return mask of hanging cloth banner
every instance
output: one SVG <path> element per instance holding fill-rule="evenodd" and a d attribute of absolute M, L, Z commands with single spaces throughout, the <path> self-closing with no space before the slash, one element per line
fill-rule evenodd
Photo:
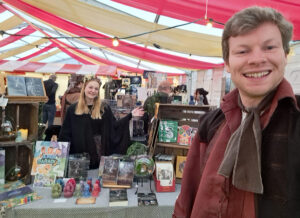
<path fill-rule="evenodd" d="M 26 36 L 31 34 L 32 33 L 36 31 L 35 29 L 30 26 L 26 26 L 28 27 L 24 28 L 16 33 L 14 34 L 17 36 L 12 35 L 0 41 L 0 47 L 2 47 L 14 42 L 21 39 Z"/>
<path fill-rule="evenodd" d="M 90 74 L 108 76 L 113 76 L 116 74 L 117 68 L 116 66 L 111 66 L 107 65 L 103 66 L 97 65 L 80 65 L 72 64 L 50 63 L 31 62 L 27 61 L 12 61 L 0 60 L 0 71 L 17 72 L 26 72 L 49 73 L 60 73 L 81 74 L 85 74 L 89 75 Z"/>
<path fill-rule="evenodd" d="M 19 58 L 18 61 L 27 60 L 39 55 L 53 48 L 54 46 L 53 42 L 52 44 L 51 44 L 48 46 L 42 49 L 38 50 L 38 51 L 26 56 L 22 58 Z"/>
<path fill-rule="evenodd" d="M 150 45 L 157 44 L 162 48 L 181 53 L 203 56 L 222 56 L 221 43 L 221 37 L 203 33 L 199 33 L 195 31 L 190 31 L 185 29 L 175 28 L 147 21 L 134 16 L 104 7 L 98 7 L 88 1 L 76 0 L 50 0 L 22 0 L 25 2 L 40 9 L 66 20 L 79 24 L 87 28 L 104 33 L 110 36 L 116 36 L 120 38 L 136 35 L 135 36 L 127 39 L 133 43 L 137 43 L 145 45 Z M 196 18 L 193 20 L 204 20 L 204 17 L 198 14 L 198 19 Z M 154 4 L 157 2 L 150 1 Z M 180 8 L 177 12 L 181 12 Z M 94 22 L 98 20 L 102 22 Z"/>
<path fill-rule="evenodd" d="M 195 0 L 191 1 L 181 0 L 172 1 L 168 0 L 151 1 L 147 0 L 111 0 L 131 7 L 151 12 L 160 15 L 166 16 L 177 19 L 190 22 L 195 20 L 202 16 L 204 17 L 207 8 L 207 16 L 212 19 L 218 22 L 225 23 L 233 14 L 242 9 L 254 5 L 266 7 L 272 7 L 279 11 L 287 18 L 294 24 L 294 29 L 293 40 L 300 40 L 300 18 L 299 14 L 300 6 L 299 1 L 289 0 L 276 0 L 278 1 L 270 0 L 249 1 L 233 0 L 226 1 L 214 0 L 209 0 L 206 8 L 206 1 L 202 0 Z M 219 25 L 215 22 L 213 25 L 219 28 L 224 28 L 224 25 Z"/>
<path fill-rule="evenodd" d="M 32 6 L 21 1 L 9 0 L 2 0 L 11 5 L 24 12 L 53 26 L 78 36 L 83 36 L 88 37 L 88 40 L 96 43 L 99 45 L 107 47 L 118 51 L 122 53 L 127 55 L 132 56 L 153 62 L 175 67 L 191 69 L 210 69 L 224 66 L 222 64 L 214 64 L 181 57 L 149 49 L 139 46 L 134 45 L 120 40 L 120 45 L 117 47 L 113 47 L 110 41 L 108 36 L 99 33 L 70 22 L 49 13 L 38 8 Z"/>

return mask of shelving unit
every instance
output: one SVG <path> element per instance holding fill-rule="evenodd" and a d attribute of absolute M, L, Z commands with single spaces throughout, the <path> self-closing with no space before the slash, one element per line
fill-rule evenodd
<path fill-rule="evenodd" d="M 32 153 L 34 142 L 38 136 L 38 112 L 39 102 L 45 102 L 48 98 L 40 97 L 14 96 L 8 96 L 8 103 L 5 109 L 5 116 L 10 120 L 14 121 L 13 130 L 15 132 L 19 129 L 28 129 L 28 141 L 16 142 L 14 141 L 15 137 L 10 137 L 0 136 L 0 148 L 5 149 L 5 173 L 8 179 L 15 179 L 9 176 L 9 172 L 16 167 L 20 168 L 21 177 L 23 177 L 26 184 L 30 183 L 31 179 L 30 175 L 33 156 L 33 151 Z M 2 109 L 0 106 L 0 114 L 2 114 Z M 0 127 L 2 123 L 2 119 L 0 119 Z"/>
<path fill-rule="evenodd" d="M 158 142 L 158 128 L 160 120 L 173 120 L 178 121 L 178 126 L 187 125 L 192 126 L 190 127 L 197 128 L 199 125 L 199 118 L 207 112 L 216 108 L 215 106 L 210 106 L 206 105 L 204 106 L 186 105 L 166 104 L 162 104 L 156 103 L 155 116 L 153 123 L 151 127 L 149 140 L 148 145 L 150 148 L 150 155 L 154 155 L 159 153 L 166 154 L 172 154 L 176 156 L 179 155 L 186 156 L 188 152 L 190 145 L 181 145 L 177 143 Z"/>

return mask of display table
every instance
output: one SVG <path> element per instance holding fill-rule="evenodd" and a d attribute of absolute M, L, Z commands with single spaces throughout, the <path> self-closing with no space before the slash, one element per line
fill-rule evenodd
<path fill-rule="evenodd" d="M 46 218 L 50 217 L 57 218 L 66 218 L 70 217 L 75 218 L 92 218 L 96 217 L 107 218 L 144 218 L 149 218 L 153 217 L 158 218 L 168 218 L 172 217 L 175 202 L 180 190 L 181 185 L 176 185 L 176 192 L 160 193 L 156 193 L 158 202 L 158 206 L 150 206 L 138 207 L 137 196 L 135 193 L 136 188 L 132 188 L 127 190 L 128 198 L 128 206 L 124 207 L 108 207 L 109 195 L 109 189 L 102 187 L 99 197 L 97 197 L 95 204 L 81 205 L 75 205 L 76 198 L 75 197 L 67 199 L 63 197 L 59 199 L 66 199 L 66 201 L 62 203 L 55 203 L 51 196 L 51 188 L 41 188 L 35 189 L 39 195 L 43 196 L 43 199 L 32 202 L 26 205 L 18 206 L 12 209 L 8 209 L 6 212 L 6 218 Z M 144 192 L 145 190 L 149 190 L 149 183 L 144 183 L 143 187 L 139 187 L 139 192 Z M 155 192 L 154 184 L 152 184 L 152 188 Z"/>

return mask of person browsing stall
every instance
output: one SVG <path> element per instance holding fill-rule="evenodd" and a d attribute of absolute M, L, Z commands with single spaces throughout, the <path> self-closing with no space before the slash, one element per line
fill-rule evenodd
<path fill-rule="evenodd" d="M 59 136 L 59 141 L 68 141 L 71 143 L 70 148 L 70 154 L 87 152 L 90 156 L 90 168 L 97 168 L 99 165 L 100 157 L 103 155 L 107 156 L 115 153 L 118 154 L 125 154 L 130 141 L 129 132 L 129 120 L 134 116 L 142 116 L 144 113 L 142 109 L 138 108 L 134 109 L 131 113 L 119 120 L 116 120 L 110 108 L 107 104 L 101 102 L 99 94 L 101 83 L 98 78 L 93 77 L 85 80 L 80 95 L 78 103 L 72 104 L 67 110 L 66 114 Z"/>
<path fill-rule="evenodd" d="M 271 8 L 249 7 L 237 13 L 226 23 L 222 38 L 223 57 L 226 70 L 230 73 L 236 89 L 225 95 L 219 109 L 208 113 L 201 118 L 199 128 L 190 148 L 184 170 L 181 191 L 175 205 L 173 217 L 214 218 L 291 218 L 300 217 L 299 202 L 300 191 L 299 187 L 300 181 L 300 133 L 300 114 L 297 102 L 298 97 L 296 97 L 289 82 L 284 77 L 284 73 L 287 62 L 287 56 L 290 50 L 289 43 L 291 39 L 293 27 L 279 12 Z"/>
<path fill-rule="evenodd" d="M 153 95 L 147 98 L 144 103 L 144 109 L 147 113 L 149 115 L 149 119 L 150 119 L 154 116 L 155 110 L 155 103 L 171 103 L 171 99 L 169 96 L 172 90 L 171 88 L 171 84 L 167 81 L 162 81 L 159 85 L 156 93 Z"/>
<path fill-rule="evenodd" d="M 167 103 L 171 103 L 172 99 L 169 95 L 170 95 L 172 90 L 171 88 L 171 84 L 167 81 L 162 81 L 159 85 L 156 93 L 146 99 L 143 106 L 145 113 L 142 119 L 144 120 L 144 133 L 148 134 L 148 129 L 151 125 L 151 121 L 155 114 L 155 104 L 158 103 L 162 103 L 166 104 Z"/>

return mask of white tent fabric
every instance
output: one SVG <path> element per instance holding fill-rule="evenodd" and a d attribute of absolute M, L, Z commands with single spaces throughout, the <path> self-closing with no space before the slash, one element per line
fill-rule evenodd
<path fill-rule="evenodd" d="M 105 65 L 106 66 L 94 65 L 83 65 L 55 63 L 42 63 L 38 62 L 20 61 L 1 61 L 0 64 L 0 71 L 19 72 L 26 72 L 49 73 L 64 73 L 90 75 L 90 74 L 97 75 L 101 75 L 112 76 L 116 74 L 117 69 L 115 66 L 111 66 Z"/>
<path fill-rule="evenodd" d="M 84 26 L 105 33 L 109 35 L 116 36 L 120 38 L 151 31 L 168 28 L 165 26 L 141 20 L 134 17 L 98 7 L 92 5 L 78 0 L 66 0 L 62 2 L 61 0 L 41 0 L 37 1 L 33 0 L 25 0 L 25 2 L 51 13 L 76 23 L 80 23 Z M 146 45 L 152 45 L 154 42 L 163 48 L 167 48 L 173 51 L 196 55 L 209 56 L 221 56 L 221 37 L 220 37 L 183 30 L 176 28 L 160 31 L 127 39 L 136 43 L 142 43 Z"/>
<path fill-rule="evenodd" d="M 25 60 L 28 55 L 28 61 L 59 62 L 69 63 L 100 64 L 116 65 L 120 69 L 131 72 L 140 73 L 146 70 L 161 72 L 180 74 L 184 74 L 190 71 L 189 69 L 199 69 L 199 67 L 191 68 L 174 68 L 182 66 L 163 63 L 164 65 L 156 63 L 155 61 L 151 62 L 146 58 L 136 57 L 123 52 L 123 53 L 116 52 L 107 47 L 102 47 L 88 40 L 81 38 L 72 37 L 73 35 L 62 30 L 46 24 L 40 20 L 35 19 L 13 7 L 6 1 L 0 2 L 11 10 L 3 12 L 3 9 L 0 13 L 2 28 L 0 25 L 0 30 L 5 32 L 4 39 L 15 34 L 19 31 L 26 28 L 29 22 L 22 22 L 21 16 L 53 37 L 58 37 L 62 42 L 71 46 L 79 51 L 91 51 L 93 55 L 98 56 L 100 59 L 92 59 L 87 55 L 83 55 L 73 50 L 68 49 L 67 46 L 58 47 L 54 46 L 43 53 L 35 51 L 37 48 L 46 50 L 45 48 L 51 44 L 47 39 L 45 44 L 36 39 L 47 38 L 47 35 L 37 31 L 10 44 L 5 46 L 0 46 L 0 59 L 5 60 Z M 86 11 L 82 12 L 83 9 L 93 9 L 92 12 L 101 12 L 112 19 L 116 20 L 120 18 L 132 26 L 125 33 L 118 32 L 125 36 L 130 34 L 131 29 L 135 29 L 134 26 L 141 26 L 134 31 L 148 30 L 152 30 L 154 26 L 159 29 L 163 27 L 154 23 L 146 22 L 141 19 L 125 13 L 117 13 L 116 10 L 111 12 L 108 10 L 97 7 L 93 8 L 94 7 L 88 3 L 96 0 L 85 1 L 76 0 L 61 2 L 62 6 L 68 4 L 72 6 L 63 10 L 67 10 L 71 17 L 64 17 L 73 22 L 99 32 L 104 30 L 103 34 L 114 34 L 114 28 L 109 31 L 107 21 L 104 25 L 99 14 L 96 20 L 94 16 L 88 17 Z M 144 41 L 143 47 L 147 47 L 155 35 L 164 37 L 156 37 L 155 41 L 161 38 L 165 42 L 161 42 L 164 48 L 164 43 L 173 43 L 173 46 L 169 46 L 171 51 L 166 51 L 162 49 L 157 51 L 163 52 L 186 59 L 186 64 L 196 60 L 206 62 L 206 60 L 202 60 L 195 56 L 188 58 L 188 52 L 191 43 L 196 41 L 202 37 L 208 43 L 203 43 L 211 46 L 211 50 L 204 48 L 202 50 L 219 53 L 219 46 L 214 46 L 219 44 L 219 37 L 212 36 L 201 34 L 195 32 L 173 29 L 170 38 L 165 31 L 154 33 L 152 37 L 145 37 L 137 38 L 138 41 Z M 56 14 L 55 11 L 50 11 L 51 7 L 44 8 L 50 2 L 23 0 L 34 5 L 39 3 L 38 7 L 43 8 Z M 186 41 L 189 45 L 184 44 L 184 34 L 192 38 Z M 207 63 L 212 63 L 219 64 L 223 61 L 214 62 L 214 59 L 208 59 Z M 201 51 L 200 46 L 195 44 L 192 48 Z M 184 54 L 177 53 L 173 51 L 183 51 L 182 48 L 187 49 Z M 125 40 L 135 42 L 134 38 Z M 91 27 L 91 19 L 95 24 Z M 86 5 L 80 9 L 79 5 Z M 125 65 L 129 68 L 120 68 Z M 87 63 L 80 61 L 84 59 Z M 35 52 L 39 54 L 34 56 Z M 6 19 L 2 18 L 6 15 Z M 98 62 L 102 58 L 103 61 Z"/>

